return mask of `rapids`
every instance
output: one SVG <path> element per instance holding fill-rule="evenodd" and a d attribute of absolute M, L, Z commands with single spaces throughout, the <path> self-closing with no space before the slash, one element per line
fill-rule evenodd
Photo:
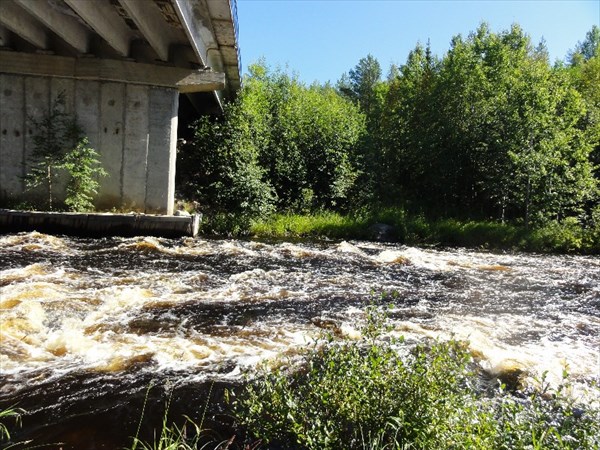
<path fill-rule="evenodd" d="M 324 328 L 352 338 L 357 337 L 367 304 L 391 304 L 389 314 L 394 333 L 413 341 L 432 338 L 469 340 L 471 350 L 490 377 L 517 370 L 523 373 L 523 382 L 532 382 L 545 371 L 550 382 L 558 383 L 565 367 L 583 392 L 586 385 L 600 377 L 600 259 L 594 257 L 480 252 L 462 249 L 434 250 L 368 242 L 265 242 L 245 240 L 129 238 L 83 239 L 50 236 L 33 232 L 0 236 L 0 408 L 17 404 L 27 411 L 16 437 L 67 443 L 62 448 L 121 448 L 137 428 L 147 387 L 153 383 L 175 392 L 174 401 L 183 412 L 204 402 L 207 383 L 218 392 L 224 385 L 239 382 L 249 369 L 307 346 Z"/>

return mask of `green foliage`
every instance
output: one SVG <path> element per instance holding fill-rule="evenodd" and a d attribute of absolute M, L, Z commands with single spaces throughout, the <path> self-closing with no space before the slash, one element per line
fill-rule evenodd
<path fill-rule="evenodd" d="M 47 197 L 46 208 L 52 211 L 55 207 L 55 186 L 59 172 L 62 166 L 65 153 L 75 147 L 81 135 L 81 130 L 73 116 L 65 112 L 65 96 L 64 92 L 58 95 L 47 112 L 40 118 L 31 117 L 30 121 L 35 133 L 32 138 L 33 144 L 33 149 L 29 163 L 29 171 L 25 178 L 26 184 L 29 189 L 40 187 L 44 189 Z"/>
<path fill-rule="evenodd" d="M 70 211 L 88 211 L 94 209 L 92 201 L 98 189 L 98 177 L 108 175 L 100 165 L 97 152 L 89 146 L 89 141 L 83 135 L 83 131 L 76 121 L 75 117 L 65 112 L 65 95 L 63 91 L 57 97 L 50 108 L 40 119 L 30 118 L 35 132 L 33 139 L 34 148 L 29 162 L 30 168 L 25 178 L 26 184 L 29 189 L 41 187 L 45 190 L 47 196 L 46 209 L 51 210 L 56 209 L 55 188 L 57 179 L 63 171 L 68 175 L 67 190 L 65 204 Z"/>
<path fill-rule="evenodd" d="M 255 221 L 247 232 L 253 236 L 275 238 L 301 238 L 372 239 L 370 228 L 373 224 L 382 223 L 393 226 L 395 230 L 395 236 L 399 242 L 410 245 L 431 245 L 477 247 L 492 249 L 507 249 L 546 252 L 560 252 L 596 254 L 600 253 L 600 207 L 594 208 L 593 219 L 585 226 L 581 225 L 576 217 L 569 217 L 559 221 L 552 221 L 543 226 L 530 228 L 490 221 L 483 221 L 448 219 L 430 220 L 421 215 L 411 215 L 402 208 L 391 208 L 369 209 L 346 215 L 330 212 L 324 212 L 305 215 L 289 214 L 276 214 L 263 221 Z"/>
<path fill-rule="evenodd" d="M 381 81 L 381 67 L 376 58 L 370 54 L 365 57 L 360 59 L 355 68 L 351 69 L 347 75 L 343 75 L 341 79 L 338 83 L 337 88 L 342 94 L 358 104 L 368 118 L 374 118 L 380 111 L 380 100 L 377 94 L 377 88 Z"/>
<path fill-rule="evenodd" d="M 516 25 L 503 33 L 492 33 L 485 23 L 467 38 L 454 37 L 450 51 L 439 61 L 430 52 L 419 45 L 411 52 L 405 65 L 396 70 L 389 84 L 378 135 L 384 136 L 378 156 L 391 168 L 383 177 L 381 198 L 389 204 L 406 201 L 437 217 L 455 216 L 519 220 L 526 226 L 544 224 L 549 220 L 582 213 L 590 202 L 598 201 L 598 185 L 593 176 L 594 133 L 589 131 L 594 122 L 586 111 L 589 105 L 576 90 L 571 77 L 564 69 L 550 67 L 544 46 L 533 47 L 528 36 Z M 586 80 L 594 77 L 586 73 Z"/>
<path fill-rule="evenodd" d="M 599 246 L 592 215 L 600 200 L 600 59 L 596 53 L 598 29 L 593 28 L 576 50 L 586 57 L 575 64 L 550 66 L 544 43 L 535 46 L 518 24 L 496 34 L 484 23 L 472 34 L 453 38 L 450 50 L 440 59 L 432 54 L 430 46 L 417 44 L 404 65 L 392 67 L 386 80 L 382 80 L 380 63 L 370 54 L 339 80 L 335 91 L 331 86 L 303 85 L 296 77 L 280 70 L 273 71 L 263 62 L 251 66 L 236 104 L 227 106 L 224 119 L 215 124 L 207 119 L 198 123 L 193 144 L 181 152 L 185 196 L 199 200 L 212 229 L 225 230 L 229 223 L 237 231 L 248 230 L 254 222 L 265 223 L 273 212 L 311 217 L 313 224 L 321 221 L 321 212 L 354 213 L 343 219 L 330 217 L 333 227 L 288 225 L 287 234 L 312 234 L 318 229 L 334 238 L 353 233 L 358 237 L 369 236 L 359 231 L 386 208 L 411 213 L 396 224 L 400 239 L 417 242 L 447 243 L 588 251 Z M 559 235 L 555 241 L 538 230 L 559 231 L 566 222 L 572 238 Z M 538 238 L 524 236 L 536 230 Z M 279 215 L 271 223 L 285 220 Z"/>
<path fill-rule="evenodd" d="M 314 209 L 345 206 L 350 191 L 358 174 L 355 165 L 355 147 L 364 130 L 364 119 L 355 107 L 336 93 L 331 87 L 314 85 L 307 87 L 292 76 L 280 71 L 271 72 L 264 64 L 252 66 L 250 75 L 245 81 L 245 86 L 240 96 L 242 102 L 250 111 L 254 136 L 260 149 L 260 162 L 277 195 L 278 209 L 307 212 Z"/>
<path fill-rule="evenodd" d="M 198 443 L 202 435 L 202 431 L 198 425 L 190 419 L 186 417 L 183 425 L 179 426 L 175 423 L 168 424 L 167 416 L 165 413 L 159 435 L 151 442 L 145 442 L 135 437 L 130 450 L 195 450 L 199 448 Z"/>
<path fill-rule="evenodd" d="M 378 324 L 370 322 L 365 327 L 365 338 L 359 342 L 337 342 L 330 335 L 304 355 L 302 367 L 288 374 L 281 372 L 268 372 L 251 385 L 235 404 L 239 416 L 248 429 L 267 442 L 276 442 L 287 448 L 332 449 L 349 449 L 362 448 L 375 439 L 388 448 L 400 448 L 404 445 L 414 445 L 418 448 L 446 448 L 442 444 L 465 433 L 470 427 L 470 413 L 457 408 L 459 403 L 472 401 L 464 387 L 470 372 L 468 365 L 470 358 L 459 342 L 437 343 L 430 348 L 417 347 L 405 358 L 401 358 L 396 348 L 399 342 L 384 344 L 376 342 L 381 329 Z"/>
<path fill-rule="evenodd" d="M 21 416 L 24 411 L 22 409 L 13 407 L 9 407 L 0 411 L 0 442 L 3 442 L 5 440 L 10 440 L 9 426 L 4 422 L 8 419 L 12 420 L 16 424 L 20 426 Z"/>
<path fill-rule="evenodd" d="M 252 218 L 265 217 L 273 211 L 275 198 L 272 187 L 264 178 L 264 171 L 258 163 L 258 149 L 253 139 L 246 111 L 238 104 L 226 105 L 224 120 L 216 121 L 204 116 L 194 125 L 194 139 L 180 151 L 179 176 L 183 179 L 179 187 L 187 197 L 193 198 L 200 203 L 200 208 L 218 229 L 239 223 L 241 228 L 247 228 Z"/>
<path fill-rule="evenodd" d="M 502 449 L 525 448 L 554 449 L 597 448 L 600 426 L 595 420 L 598 412 L 591 407 L 584 414 L 564 392 L 564 385 L 553 391 L 544 383 L 541 389 L 524 392 L 521 399 L 501 388 L 492 399 L 477 391 L 478 378 L 474 370 L 475 366 L 465 343 L 455 341 L 435 342 L 429 346 L 419 345 L 410 349 L 400 340 L 385 338 L 385 315 L 373 307 L 363 331 L 363 338 L 358 341 L 337 340 L 327 335 L 304 353 L 300 364 L 292 362 L 288 369 L 275 371 L 266 370 L 238 396 L 233 398 L 233 406 L 239 421 L 254 435 L 277 448 L 318 449 Z"/>
<path fill-rule="evenodd" d="M 70 210 L 80 212 L 93 210 L 94 208 L 92 201 L 94 197 L 98 192 L 99 183 L 96 179 L 100 176 L 107 176 L 107 172 L 100 166 L 99 156 L 97 152 L 89 146 L 89 140 L 84 137 L 79 140 L 74 148 L 65 154 L 61 163 L 58 167 L 66 170 L 70 176 L 67 186 L 67 192 L 65 203 Z"/>
<path fill-rule="evenodd" d="M 600 27 L 593 25 L 591 30 L 586 35 L 584 41 L 577 44 L 575 49 L 569 56 L 570 63 L 573 65 L 577 65 L 589 60 L 594 57 L 600 56 Z"/>
<path fill-rule="evenodd" d="M 182 150 L 181 161 L 184 194 L 196 197 L 202 208 L 213 214 L 235 214 L 248 218 L 264 218 L 276 207 L 283 210 L 308 212 L 314 209 L 345 206 L 358 174 L 356 167 L 354 149 L 364 130 L 364 118 L 352 104 L 338 95 L 332 87 L 306 86 L 292 76 L 280 71 L 271 72 L 265 64 L 257 64 L 250 67 L 250 72 L 235 103 L 226 106 L 223 121 L 213 121 L 207 118 L 196 123 L 193 143 Z"/>
<path fill-rule="evenodd" d="M 303 215 L 293 214 L 287 213 L 274 215 L 265 221 L 258 221 L 253 224 L 249 231 L 252 235 L 266 237 L 309 237 L 348 238 L 352 237 L 357 238 L 366 236 L 368 226 L 361 218 L 344 215 L 333 212 L 322 212 Z"/>
<path fill-rule="evenodd" d="M 132 439 L 130 450 L 206 450 L 212 448 L 225 450 L 229 447 L 230 442 L 222 442 L 213 447 L 214 441 L 209 430 L 203 428 L 203 424 L 208 406 L 208 399 L 205 406 L 200 421 L 196 422 L 187 416 L 183 416 L 183 424 L 179 425 L 174 422 L 170 423 L 168 418 L 171 401 L 171 395 L 167 400 L 161 425 L 158 436 L 155 429 L 154 439 L 150 442 L 144 441 L 139 437 L 149 395 L 153 386 L 152 382 L 147 388 L 142 411 L 136 434 Z M 212 390 L 212 385 L 207 396 L 209 400 Z"/>

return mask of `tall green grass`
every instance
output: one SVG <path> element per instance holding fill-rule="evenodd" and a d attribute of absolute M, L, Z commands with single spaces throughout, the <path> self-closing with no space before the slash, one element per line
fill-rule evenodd
<path fill-rule="evenodd" d="M 204 423 L 212 392 L 213 385 L 211 384 L 203 411 L 199 421 L 194 421 L 189 416 L 184 415 L 180 424 L 169 420 L 169 411 L 171 406 L 172 396 L 172 390 L 167 399 L 161 425 L 154 433 L 153 439 L 147 440 L 140 438 L 140 433 L 150 392 L 153 387 L 153 382 L 147 388 L 139 423 L 135 435 L 132 439 L 131 446 L 126 450 L 224 450 L 228 448 L 232 441 L 216 439 L 214 433 L 209 429 L 204 427 Z"/>
<path fill-rule="evenodd" d="M 343 239 L 372 239 L 374 234 L 370 227 L 375 224 L 382 223 L 394 227 L 393 239 L 408 245 L 424 245 L 457 246 L 549 252 L 600 254 L 600 227 L 584 228 L 573 218 L 568 218 L 561 221 L 552 221 L 542 227 L 528 229 L 522 226 L 489 221 L 480 221 L 449 219 L 431 220 L 419 215 L 409 215 L 401 208 L 386 208 L 372 211 L 365 211 L 344 215 L 332 212 L 325 212 L 302 215 L 292 214 L 277 214 L 266 220 L 254 222 L 248 229 L 248 233 L 256 237 L 269 238 L 320 238 Z"/>
<path fill-rule="evenodd" d="M 10 429 L 14 426 L 21 426 L 21 419 L 22 415 L 25 411 L 23 409 L 13 406 L 0 410 L 0 443 L 4 449 L 9 449 L 23 444 L 24 445 L 30 442 L 24 442 L 10 443 L 11 438 Z"/>

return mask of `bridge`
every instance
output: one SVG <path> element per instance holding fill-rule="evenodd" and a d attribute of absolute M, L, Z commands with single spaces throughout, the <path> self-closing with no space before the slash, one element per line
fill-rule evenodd
<path fill-rule="evenodd" d="M 98 151 L 108 177 L 102 178 L 97 203 L 99 209 L 129 210 L 148 213 L 172 214 L 174 207 L 176 146 L 179 127 L 189 124 L 189 118 L 220 111 L 225 100 L 234 96 L 240 85 L 240 70 L 235 0 L 0 0 L 0 201 L 14 203 L 28 197 L 24 179 L 33 146 L 32 118 L 41 118 L 59 95 L 64 96 L 66 112 L 74 114 L 93 147 Z"/>

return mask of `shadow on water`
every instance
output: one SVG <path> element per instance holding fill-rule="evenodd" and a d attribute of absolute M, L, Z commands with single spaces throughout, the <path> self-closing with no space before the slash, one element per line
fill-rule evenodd
<path fill-rule="evenodd" d="M 153 442 L 165 416 L 169 423 L 183 424 L 185 415 L 211 432 L 206 435 L 217 441 L 229 438 L 233 432 L 233 421 L 226 409 L 225 390 L 239 386 L 239 382 L 208 381 L 196 382 L 182 382 L 194 374 L 184 373 L 162 374 L 160 378 L 153 374 L 148 374 L 141 370 L 110 376 L 89 373 L 72 375 L 62 378 L 59 383 L 49 382 L 21 392 L 12 399 L 27 412 L 22 418 L 24 428 L 11 430 L 12 442 L 22 442 L 29 441 L 44 448 L 68 450 L 119 449 L 130 445 L 139 427 L 138 437 L 145 442 Z M 40 406 L 39 398 L 44 398 L 44 406 Z M 29 448 L 25 445 L 13 448 Z"/>

